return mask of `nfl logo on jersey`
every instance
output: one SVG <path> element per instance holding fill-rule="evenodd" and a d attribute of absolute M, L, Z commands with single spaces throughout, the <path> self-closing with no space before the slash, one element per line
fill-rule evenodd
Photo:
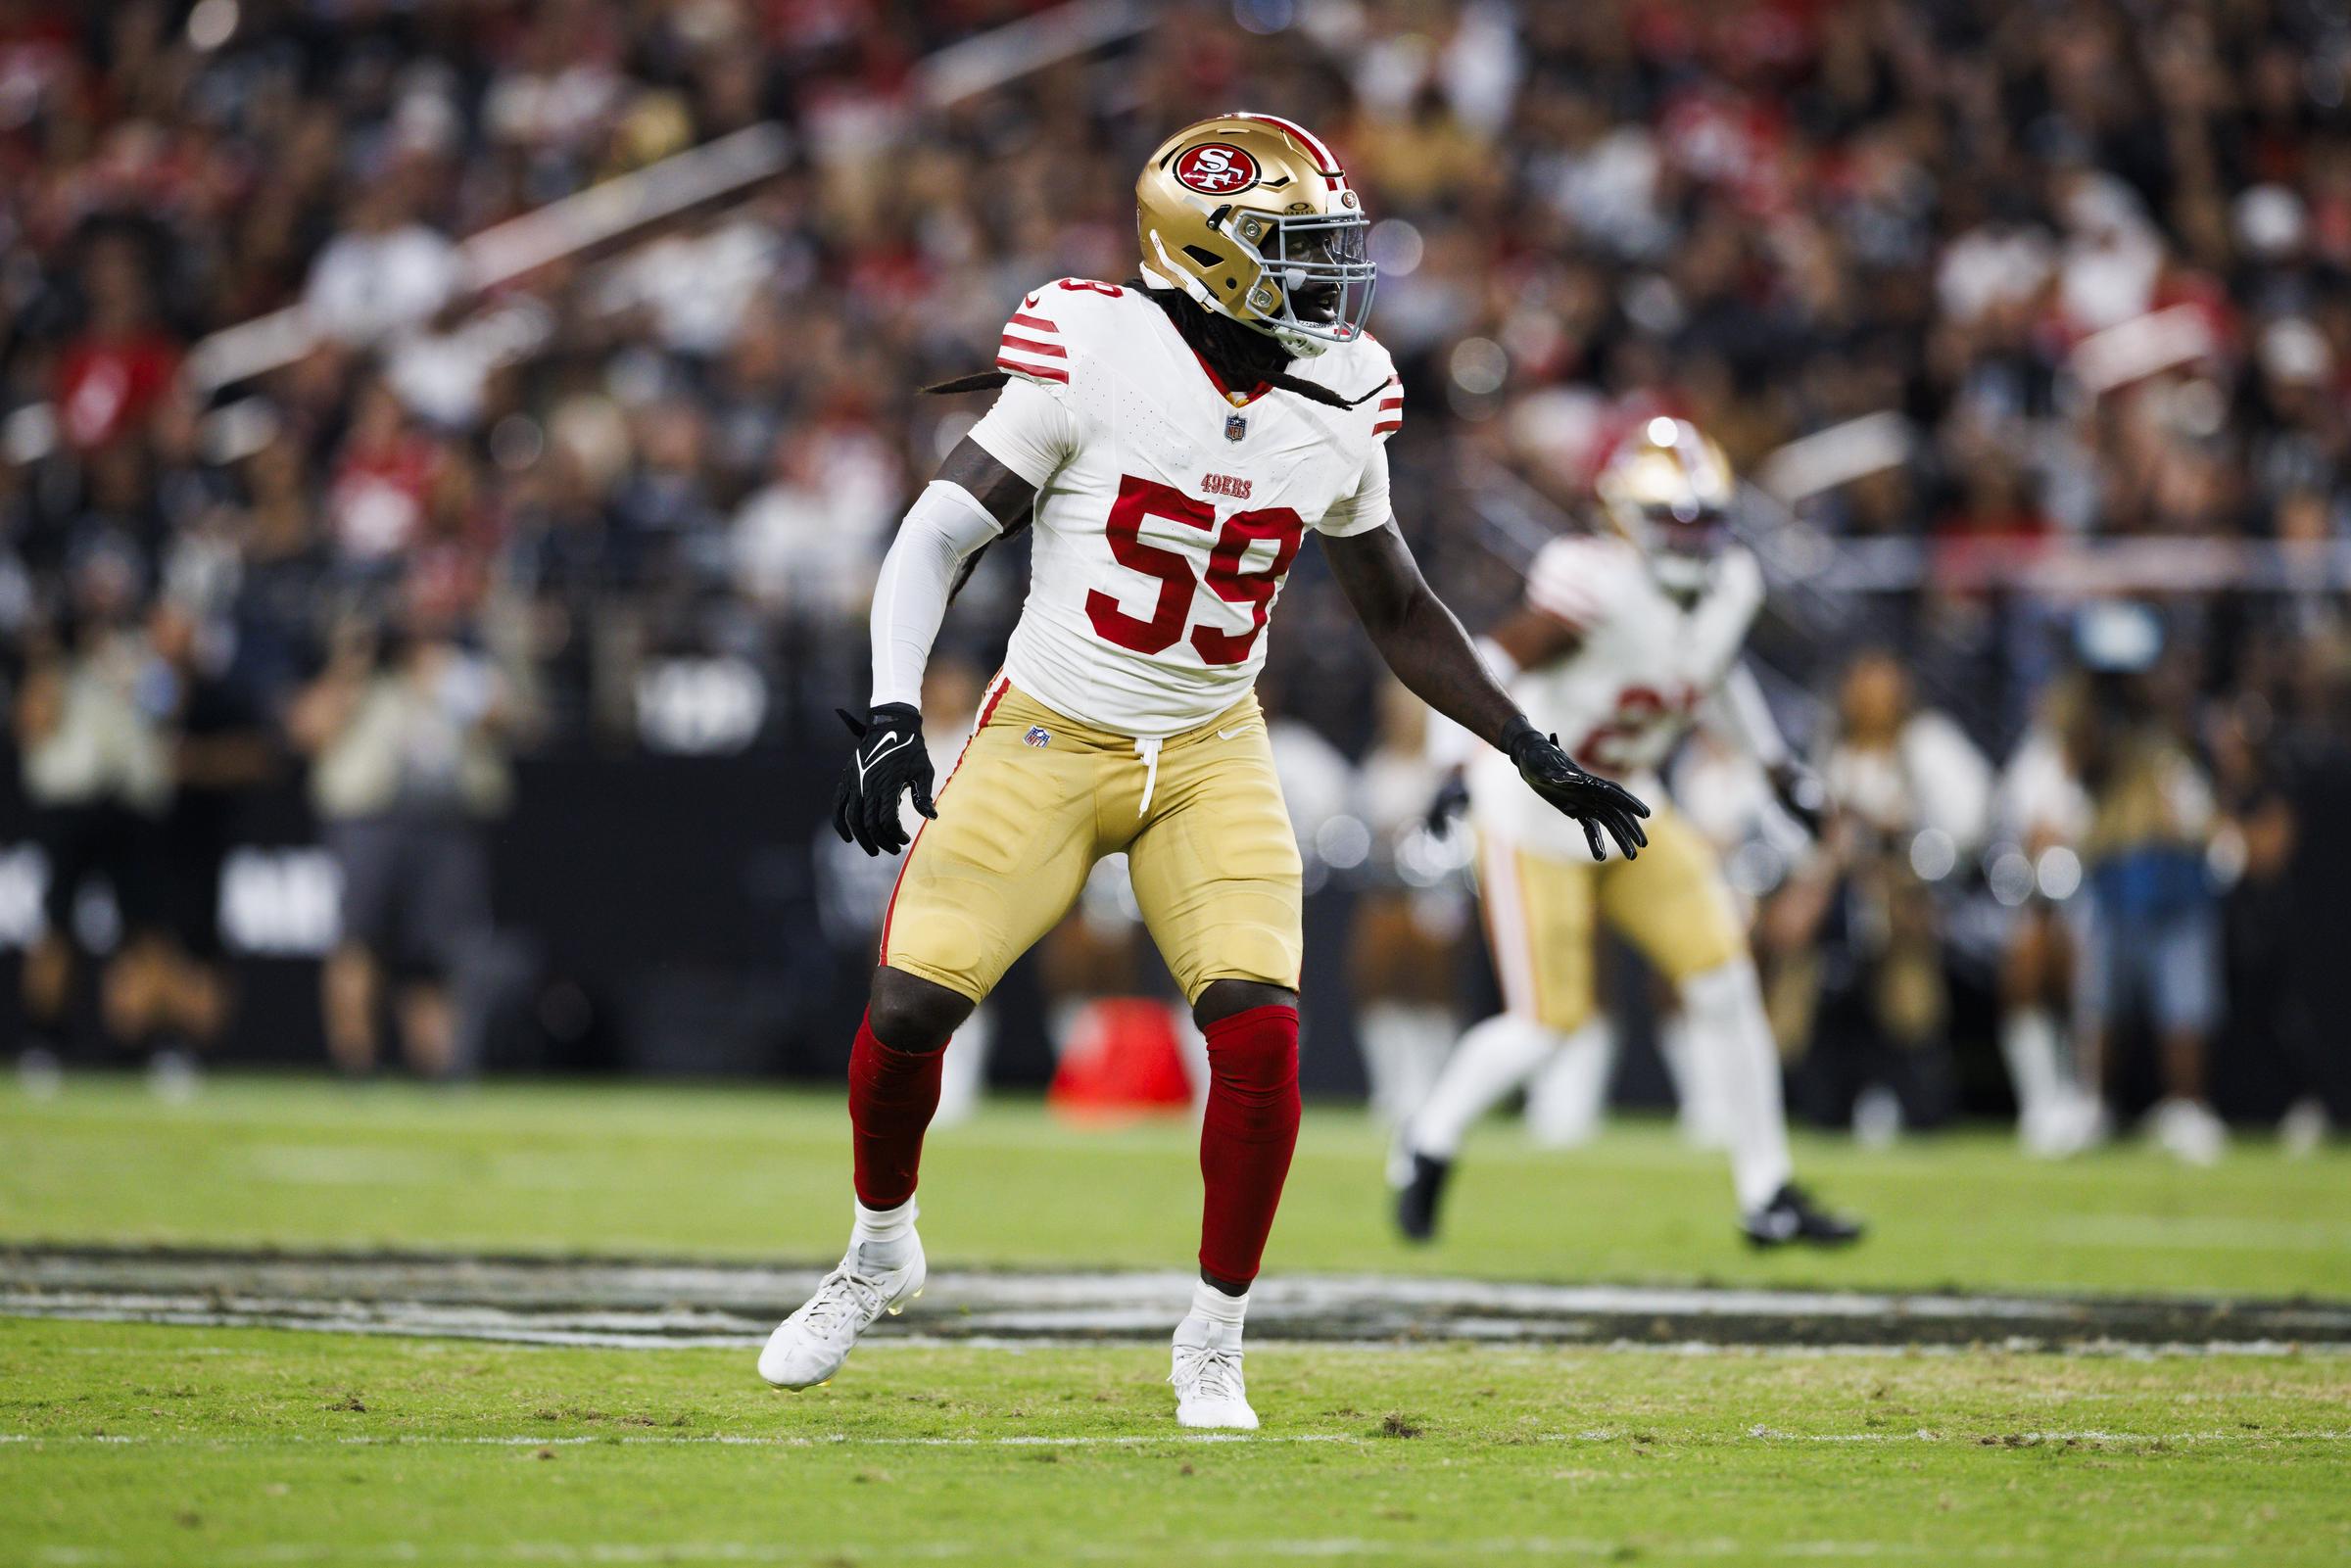
<path fill-rule="evenodd" d="M 1246 436 L 1247 422 L 1244 416 L 1238 413 L 1232 413 L 1227 416 L 1224 427 L 1225 438 L 1230 442 L 1238 443 Z"/>
<path fill-rule="evenodd" d="M 1049 744 L 1050 736 L 1049 732 L 1040 726 L 1032 726 L 1027 732 L 1024 737 L 1025 743 L 1033 748 L 1042 748 Z"/>

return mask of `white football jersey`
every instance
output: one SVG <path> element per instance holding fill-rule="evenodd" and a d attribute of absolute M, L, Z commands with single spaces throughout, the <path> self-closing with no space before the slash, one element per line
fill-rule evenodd
<path fill-rule="evenodd" d="M 1655 807 L 1662 793 L 1657 769 L 1691 726 L 1702 703 L 1729 674 L 1763 599 L 1760 570 L 1751 554 L 1735 546 L 1719 556 L 1704 592 L 1686 603 L 1661 589 L 1634 546 L 1617 538 L 1573 537 L 1555 540 L 1538 554 L 1528 573 L 1527 603 L 1574 628 L 1579 641 L 1565 656 L 1523 672 L 1512 682 L 1512 694 L 1532 723 L 1558 738 L 1581 766 L 1619 781 Z M 1525 787 L 1506 756 L 1489 750 L 1470 774 L 1473 810 L 1480 827 L 1540 852 L 1587 857 L 1583 831 Z"/>
<path fill-rule="evenodd" d="M 1308 529 L 1344 537 L 1383 526 L 1391 517 L 1384 442 L 1401 424 L 1402 397 L 1388 353 L 1369 337 L 1292 364 L 1288 373 L 1365 402 L 1345 412 L 1282 391 L 1224 389 L 1157 305 L 1137 289 L 1066 278 L 1028 295 L 1008 321 L 995 362 L 1013 377 L 971 438 L 1036 489 L 1032 588 L 1006 650 L 1009 681 L 1043 703 L 1094 727 L 1140 737 L 1172 735 L 1215 718 L 1249 691 L 1267 656 L 1266 625 Z"/>

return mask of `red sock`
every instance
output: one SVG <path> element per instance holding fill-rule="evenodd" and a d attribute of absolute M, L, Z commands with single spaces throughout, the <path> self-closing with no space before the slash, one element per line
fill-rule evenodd
<path fill-rule="evenodd" d="M 1200 1264 L 1216 1280 L 1245 1285 L 1256 1277 L 1295 1147 L 1302 1110 L 1297 1080 L 1299 1017 L 1293 1005 L 1269 1005 L 1248 1010 L 1212 1023 L 1205 1030 L 1212 1076 L 1199 1147 L 1205 1192 Z"/>
<path fill-rule="evenodd" d="M 923 1139 L 939 1098 L 943 1051 L 922 1053 L 898 1051 L 878 1040 L 867 1019 L 861 1020 L 849 1066 L 849 1113 L 853 1127 L 854 1184 L 858 1200 L 869 1209 L 891 1209 L 906 1202 L 915 1192 Z"/>

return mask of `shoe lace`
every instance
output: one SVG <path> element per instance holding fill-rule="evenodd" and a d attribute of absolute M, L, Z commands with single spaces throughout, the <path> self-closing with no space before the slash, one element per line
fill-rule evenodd
<path fill-rule="evenodd" d="M 845 1323 L 860 1325 L 879 1316 L 885 1306 L 884 1288 L 877 1280 L 839 1266 L 824 1277 L 817 1290 L 803 1309 L 803 1322 L 811 1331 L 827 1335 Z"/>
<path fill-rule="evenodd" d="M 1169 1381 L 1180 1387 L 1188 1383 L 1203 1398 L 1239 1400 L 1245 1397 L 1241 1368 L 1242 1353 L 1236 1349 L 1183 1346 L 1176 1349 L 1175 1369 Z"/>

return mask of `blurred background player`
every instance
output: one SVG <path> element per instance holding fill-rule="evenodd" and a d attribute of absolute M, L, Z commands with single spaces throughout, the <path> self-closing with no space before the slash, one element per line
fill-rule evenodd
<path fill-rule="evenodd" d="M 1393 1171 L 1399 1228 L 1413 1240 L 1432 1238 L 1446 1181 L 1471 1122 L 1560 1052 L 1602 1049 L 1594 1003 L 1597 927 L 1603 922 L 1628 939 L 1676 993 L 1688 1042 L 1685 1078 L 1705 1084 L 1722 1119 L 1744 1232 L 1757 1244 L 1851 1242 L 1858 1224 L 1820 1210 L 1791 1178 L 1778 1059 L 1741 920 L 1709 847 L 1670 807 L 1659 811 L 1639 861 L 1583 862 L 1572 837 L 1514 801 L 1483 759 L 1441 794 L 1433 814 L 1447 817 L 1466 798 L 1479 835 L 1480 893 L 1507 1010 L 1464 1035 L 1428 1099 L 1402 1128 Z M 1725 518 L 1734 481 L 1720 448 L 1686 421 L 1657 415 L 1629 434 L 1595 484 L 1610 535 L 1554 540 L 1531 563 L 1523 605 L 1485 641 L 1486 652 L 1533 717 L 1653 800 L 1661 793 L 1656 772 L 1705 704 L 1724 691 L 1762 595 L 1760 572 L 1750 553 L 1729 544 Z M 1730 685 L 1736 715 L 1792 809 L 1816 816 L 1809 782 L 1785 754 L 1758 694 Z"/>
<path fill-rule="evenodd" d="M 923 1139 L 940 1098 L 940 1053 L 1009 966 L 1064 918 L 1098 862 L 1123 851 L 1141 915 L 1207 1040 L 1209 1086 L 1199 1148 L 1204 1190 L 1199 1284 L 1174 1337 L 1171 1378 L 1182 1426 L 1256 1428 L 1242 1374 L 1242 1323 L 1298 1134 L 1297 1004 L 1303 956 L 1301 858 L 1255 689 L 1271 610 L 1310 529 L 1323 536 L 1323 558 L 1381 657 L 1413 691 L 1499 749 L 1546 810 L 1576 817 L 1596 858 L 1606 832 L 1629 855 L 1644 842 L 1637 799 L 1579 768 L 1526 720 L 1419 574 L 1393 521 L 1385 443 L 1403 421 L 1392 360 L 1365 329 L 1375 278 L 1362 203 L 1324 144 L 1285 119 L 1234 114 L 1186 126 L 1152 153 L 1134 188 L 1143 279 L 1130 287 L 1066 277 L 1022 298 L 1003 331 L 994 373 L 944 384 L 940 391 L 1003 388 L 989 412 L 952 451 L 900 528 L 874 592 L 872 701 L 838 789 L 836 827 L 870 853 L 906 851 L 849 1066 L 855 1223 L 842 1261 L 771 1336 L 757 1362 L 767 1382 L 795 1390 L 830 1381 L 867 1326 L 919 1295 L 927 1275 L 914 1200 Z M 970 739 L 937 794 L 918 702 L 945 609 L 980 551 L 1032 527 L 1031 592 Z M 905 795 L 928 821 L 910 843 L 899 817 Z"/>

